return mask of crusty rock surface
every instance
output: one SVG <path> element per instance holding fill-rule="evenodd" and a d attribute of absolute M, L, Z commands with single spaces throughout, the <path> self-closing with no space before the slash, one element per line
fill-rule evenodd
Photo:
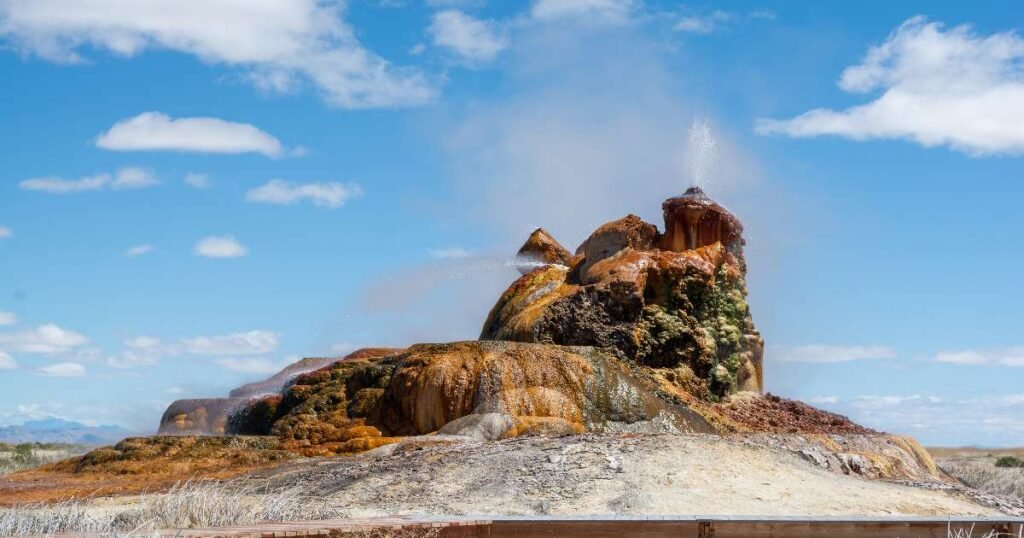
<path fill-rule="evenodd" d="M 255 488 L 272 492 L 301 488 L 356 517 L 391 516 L 404 514 L 529 516 L 534 515 L 659 515 L 702 514 L 760 516 L 841 515 L 850 516 L 1000 515 L 996 505 L 983 505 L 964 488 L 932 480 L 903 484 L 865 480 L 855 472 L 812 461 L 798 451 L 813 449 L 813 442 L 791 448 L 771 436 L 749 439 L 745 436 L 592 434 L 563 437 L 522 437 L 487 443 L 459 440 L 424 445 L 417 441 L 404 442 L 353 457 L 286 465 L 255 478 Z M 871 436 L 848 441 L 849 446 L 862 450 L 873 443 Z"/>
<path fill-rule="evenodd" d="M 537 228 L 530 236 L 517 253 L 517 257 L 524 261 L 543 264 L 570 265 L 572 256 L 561 244 L 542 228 Z M 520 272 L 529 272 L 531 266 L 527 264 Z"/>
<path fill-rule="evenodd" d="M 666 227 L 674 236 L 661 236 L 656 227 L 633 215 L 602 225 L 579 248 L 571 266 L 549 265 L 524 274 L 501 295 L 484 324 L 480 339 L 547 343 L 562 345 L 594 346 L 644 366 L 676 370 L 676 377 L 686 391 L 712 401 L 740 391 L 761 391 L 763 384 L 763 342 L 753 323 L 746 300 L 745 265 L 742 253 L 742 227 L 736 218 L 698 191 L 691 190 L 685 195 L 665 202 Z"/>
<path fill-rule="evenodd" d="M 422 435 L 437 432 L 498 438 L 515 435 L 572 433 L 586 431 L 679 432 L 715 432 L 705 418 L 686 407 L 668 402 L 655 395 L 649 383 L 635 377 L 626 364 L 596 349 L 513 342 L 473 341 L 444 344 L 417 344 L 400 353 L 379 357 L 345 359 L 320 370 L 298 376 L 277 405 L 274 417 L 267 431 L 246 431 L 255 434 L 274 434 L 285 440 L 284 446 L 309 455 L 356 452 L 399 441 L 400 437 Z M 464 427 L 473 429 L 466 416 L 507 415 L 502 431 L 484 434 L 462 432 Z M 482 429 L 495 429 L 494 423 Z"/>

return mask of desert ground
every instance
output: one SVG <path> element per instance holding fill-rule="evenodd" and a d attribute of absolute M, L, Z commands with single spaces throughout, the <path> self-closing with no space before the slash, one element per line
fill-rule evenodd
<path fill-rule="evenodd" d="M 87 500 L 0 509 L 0 535 L 19 535 L 42 529 L 111 532 L 150 528 L 187 528 L 245 524 L 261 521 L 398 516 L 566 516 L 597 515 L 840 516 L 890 517 L 903 516 L 1024 516 L 1024 498 L 977 490 L 950 479 L 884 480 L 867 477 L 823 459 L 808 445 L 793 444 L 792 436 L 587 434 L 572 436 L 533 436 L 486 442 L 445 436 L 413 438 L 354 456 L 287 459 L 222 481 L 191 481 L 160 493 L 113 489 Z M 10 477 L 0 491 L 12 492 Z"/>

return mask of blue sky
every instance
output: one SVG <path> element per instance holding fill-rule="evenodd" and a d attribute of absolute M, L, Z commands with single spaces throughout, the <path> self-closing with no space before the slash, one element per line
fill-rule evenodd
<path fill-rule="evenodd" d="M 660 225 L 660 202 L 686 188 L 694 175 L 687 131 L 697 118 L 710 122 L 718 143 L 705 187 L 747 223 L 750 305 L 768 344 L 767 390 L 844 413 L 872 427 L 910 434 L 929 444 L 1024 445 L 1024 334 L 1020 199 L 1024 199 L 1024 40 L 1016 2 L 908 2 L 824 3 L 719 2 L 712 4 L 615 0 L 454 1 L 170 0 L 0 0 L 0 312 L 0 424 L 50 416 L 152 430 L 169 400 L 220 395 L 240 383 L 265 377 L 298 357 L 340 354 L 352 347 L 475 338 L 488 308 L 516 274 L 508 259 L 535 226 L 544 226 L 571 249 L 600 223 L 634 212 Z"/>

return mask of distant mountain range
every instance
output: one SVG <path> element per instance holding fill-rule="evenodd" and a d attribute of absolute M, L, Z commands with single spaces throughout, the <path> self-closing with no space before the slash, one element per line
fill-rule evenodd
<path fill-rule="evenodd" d="M 81 423 L 54 418 L 28 421 L 20 425 L 0 427 L 0 441 L 14 444 L 31 442 L 81 444 L 90 445 L 101 445 L 114 443 L 132 434 L 132 432 L 122 427 L 114 425 L 88 426 Z"/>

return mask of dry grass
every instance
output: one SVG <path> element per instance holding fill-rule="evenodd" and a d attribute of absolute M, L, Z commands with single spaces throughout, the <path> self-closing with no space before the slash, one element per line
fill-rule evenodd
<path fill-rule="evenodd" d="M 967 528 L 954 528 L 951 524 L 947 529 L 947 538 L 1024 538 L 1024 527 L 1016 534 L 1012 534 L 1000 533 L 996 531 L 990 531 L 980 534 L 976 534 L 974 524 Z"/>
<path fill-rule="evenodd" d="M 50 535 L 58 533 L 97 533 L 106 535 L 143 534 L 161 529 L 182 529 L 233 526 L 269 522 L 330 519 L 345 516 L 340 511 L 333 509 L 321 498 L 307 496 L 296 490 L 266 494 L 238 484 L 189 481 L 175 486 L 166 493 L 142 498 L 138 504 L 106 507 L 89 499 L 73 499 L 54 504 L 38 504 L 0 510 L 0 536 L 17 536 Z"/>
<path fill-rule="evenodd" d="M 0 476 L 16 472 L 35 468 L 87 452 L 88 448 L 83 445 L 27 443 L 15 445 L 0 442 Z"/>
<path fill-rule="evenodd" d="M 83 455 L 34 469 L 0 477 L 0 506 L 41 502 L 56 502 L 72 497 L 76 498 L 161 491 L 182 481 L 197 478 L 227 479 L 293 459 L 296 455 L 278 448 L 277 438 L 233 436 L 229 437 L 157 436 L 126 439 L 114 446 L 97 449 Z"/>
<path fill-rule="evenodd" d="M 942 469 L 958 480 L 971 487 L 987 493 L 1024 499 L 1024 468 L 1014 468 L 996 467 L 994 458 L 988 457 L 980 458 L 960 458 L 939 460 L 939 464 Z"/>

